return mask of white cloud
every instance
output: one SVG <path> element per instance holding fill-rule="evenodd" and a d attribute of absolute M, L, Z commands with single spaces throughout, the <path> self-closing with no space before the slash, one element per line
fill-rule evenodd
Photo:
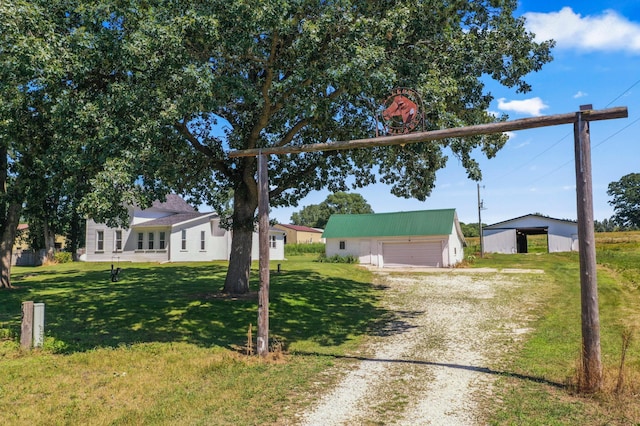
<path fill-rule="evenodd" d="M 522 114 L 526 114 L 534 116 L 538 116 L 542 115 L 540 111 L 549 107 L 538 97 L 529 99 L 521 100 L 508 101 L 504 98 L 498 99 L 498 109 L 505 111 L 510 111 Z"/>
<path fill-rule="evenodd" d="M 564 7 L 559 12 L 541 13 L 532 12 L 524 14 L 527 29 L 536 35 L 536 41 L 541 41 L 553 39 L 557 42 L 557 48 L 575 48 L 585 50 L 616 51 L 626 51 L 634 53 L 640 53 L 640 23 L 631 21 L 612 10 L 606 10 L 599 15 L 585 16 L 575 12 L 569 7 Z"/>
<path fill-rule="evenodd" d="M 576 99 L 581 98 L 587 96 L 587 94 L 586 92 L 578 91 L 577 93 L 573 95 L 573 98 Z"/>

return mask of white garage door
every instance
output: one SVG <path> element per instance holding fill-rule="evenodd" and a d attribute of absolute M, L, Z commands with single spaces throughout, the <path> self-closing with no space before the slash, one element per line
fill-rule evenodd
<path fill-rule="evenodd" d="M 412 243 L 383 243 L 383 265 L 386 267 L 403 266 L 418 266 L 439 267 L 443 267 L 443 254 L 441 241 L 432 241 L 434 242 Z"/>

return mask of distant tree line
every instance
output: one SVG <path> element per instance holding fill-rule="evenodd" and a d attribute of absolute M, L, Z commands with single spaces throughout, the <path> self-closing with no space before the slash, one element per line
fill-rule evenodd
<path fill-rule="evenodd" d="M 339 191 L 329 195 L 324 201 L 319 204 L 314 204 L 303 207 L 301 211 L 293 213 L 290 219 L 292 224 L 314 228 L 324 228 L 332 214 L 363 214 L 374 213 L 373 209 L 361 195 L 356 193 L 348 193 Z"/>
<path fill-rule="evenodd" d="M 479 228 L 478 223 L 471 223 L 467 224 L 462 222 L 460 222 L 460 226 L 464 237 L 478 237 L 480 236 L 480 232 Z M 482 223 L 482 227 L 484 228 L 488 224 Z"/>

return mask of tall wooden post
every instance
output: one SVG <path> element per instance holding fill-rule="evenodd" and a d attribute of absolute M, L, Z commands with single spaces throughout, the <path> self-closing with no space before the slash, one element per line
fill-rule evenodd
<path fill-rule="evenodd" d="M 266 155 L 260 154 L 258 157 L 258 176 L 259 202 L 258 206 L 259 224 L 259 273 L 258 318 L 257 345 L 257 353 L 263 357 L 267 356 L 269 351 L 269 288 L 270 284 L 269 261 L 269 219 L 268 215 L 269 205 L 268 194 L 269 190 L 268 179 L 268 164 Z"/>
<path fill-rule="evenodd" d="M 582 386 L 584 391 L 593 392 L 600 390 L 602 386 L 602 372 L 599 313 L 598 303 L 595 238 L 593 212 L 591 154 L 588 115 L 591 105 L 582 105 L 577 115 L 574 125 L 574 134 L 578 229 L 580 269 L 582 334 Z"/>
<path fill-rule="evenodd" d="M 481 211 L 483 207 L 482 204 L 483 204 L 480 197 L 480 186 L 478 182 L 477 186 L 478 206 L 478 228 L 479 232 L 480 250 L 480 257 L 482 258 L 484 255 L 484 245 L 483 232 L 481 215 Z"/>

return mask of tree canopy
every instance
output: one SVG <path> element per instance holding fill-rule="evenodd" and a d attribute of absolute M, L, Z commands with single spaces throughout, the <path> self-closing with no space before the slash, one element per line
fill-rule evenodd
<path fill-rule="evenodd" d="M 614 198 L 609 202 L 614 208 L 614 215 L 612 219 L 618 225 L 623 228 L 632 229 L 636 229 L 640 228 L 640 173 L 631 173 L 622 177 L 619 181 L 611 182 L 608 186 L 607 194 Z"/>
<path fill-rule="evenodd" d="M 248 292 L 251 239 L 258 199 L 255 157 L 228 159 L 228 150 L 304 144 L 372 137 L 375 133 L 375 113 L 381 100 L 395 87 L 410 87 L 422 95 L 429 130 L 501 121 L 486 111 L 492 98 L 482 82 L 487 77 L 523 93 L 531 89 L 523 77 L 550 61 L 551 42 L 537 43 L 525 29 L 523 18 L 513 17 L 516 0 L 480 0 L 466 3 L 419 0 L 393 2 L 277 0 L 185 2 L 101 0 L 90 2 L 9 0 L 2 12 L 20 15 L 37 9 L 38 29 L 17 41 L 3 36 L 0 52 L 10 48 L 16 68 L 31 66 L 33 73 L 20 81 L 10 78 L 0 90 L 24 97 L 36 86 L 46 99 L 52 145 L 73 154 L 59 164 L 62 168 L 83 167 L 91 191 L 81 192 L 83 213 L 112 225 L 127 221 L 125 204 L 146 205 L 171 190 L 184 194 L 196 204 L 206 202 L 220 210 L 232 198 L 233 211 L 229 220 L 234 232 L 225 290 L 234 293 Z M 365 186 L 379 179 L 396 195 L 424 200 L 433 190 L 436 172 L 447 163 L 446 148 L 467 168 L 470 179 L 482 176 L 472 153 L 478 149 L 490 159 L 506 143 L 503 135 L 489 135 L 404 146 L 380 147 L 366 150 L 274 156 L 269 160 L 270 200 L 271 206 L 292 206 L 311 191 L 327 188 L 333 192 Z M 17 136 L 8 136 L 4 107 L 1 120 L 4 141 L 17 145 Z M 26 42 L 38 61 L 16 47 Z M 54 68 L 54 78 L 41 79 L 38 73 Z M 27 152 L 25 147 L 7 154 L 14 160 Z"/>
<path fill-rule="evenodd" d="M 361 214 L 374 213 L 373 209 L 361 195 L 356 193 L 348 193 L 340 191 L 329 195 L 324 201 L 317 205 L 310 205 L 303 208 L 300 212 L 296 212 L 292 214 L 291 219 L 292 224 L 306 226 L 314 228 L 324 228 L 331 215 L 336 214 Z"/>

